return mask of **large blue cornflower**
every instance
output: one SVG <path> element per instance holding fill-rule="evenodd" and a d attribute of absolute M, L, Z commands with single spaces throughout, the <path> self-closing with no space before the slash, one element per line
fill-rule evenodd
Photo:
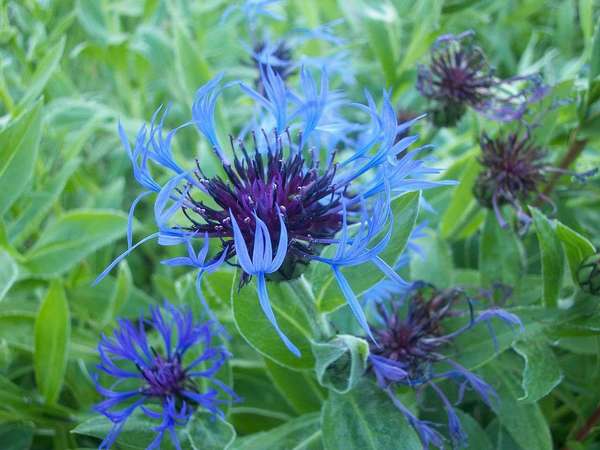
<path fill-rule="evenodd" d="M 466 436 L 452 404 L 437 383 L 444 380 L 451 380 L 459 384 L 458 401 L 462 400 L 465 389 L 472 388 L 488 406 L 496 395 L 492 387 L 479 377 L 448 357 L 446 351 L 454 339 L 480 322 L 487 323 L 495 343 L 491 320 L 497 318 L 512 326 L 522 327 L 520 319 L 513 314 L 498 308 L 488 309 L 475 314 L 470 300 L 460 288 L 440 291 L 431 286 L 416 282 L 412 289 L 403 296 L 398 296 L 389 302 L 377 304 L 377 323 L 372 326 L 376 342 L 371 345 L 369 363 L 379 385 L 388 395 L 418 433 L 425 449 L 432 445 L 444 449 L 444 438 L 436 429 L 437 425 L 420 419 L 401 403 L 395 393 L 396 385 L 408 386 L 418 391 L 428 388 L 438 396 L 446 412 L 448 419 L 448 429 L 454 447 L 465 446 Z M 454 308 L 460 300 L 466 300 L 470 316 L 469 323 L 455 331 L 446 333 L 444 329 L 444 320 L 462 314 Z"/>
<path fill-rule="evenodd" d="M 198 324 L 194 322 L 191 310 L 177 308 L 166 302 L 162 311 L 160 307 L 150 307 L 150 318 L 141 317 L 136 324 L 126 319 L 118 320 L 119 326 L 110 337 L 103 335 L 98 346 L 101 361 L 97 368 L 114 381 L 108 388 L 100 384 L 99 377 L 95 377 L 96 388 L 105 399 L 93 408 L 113 422 L 113 427 L 102 443 L 99 449 L 110 449 L 132 412 L 139 409 L 150 419 L 158 423 L 153 429 L 157 435 L 147 449 L 159 449 L 163 438 L 167 432 L 176 448 L 180 448 L 175 427 L 184 426 L 196 411 L 202 409 L 216 415 L 222 415 L 219 405 L 225 401 L 219 398 L 219 391 L 236 398 L 233 391 L 214 377 L 229 355 L 223 347 L 214 344 L 210 323 Z"/>
<path fill-rule="evenodd" d="M 474 32 L 469 31 L 456 35 L 449 34 L 438 37 L 432 48 L 429 65 L 420 65 L 418 69 L 417 88 L 422 95 L 433 102 L 432 119 L 437 126 L 453 126 L 461 118 L 467 107 L 472 108 L 490 119 L 505 122 L 519 119 L 525 114 L 530 103 L 538 101 L 545 96 L 548 90 L 538 74 L 501 79 L 496 76 L 484 53 L 474 42 Z"/>
<path fill-rule="evenodd" d="M 161 245 L 186 244 L 192 256 L 194 241 L 211 239 L 220 242 L 221 250 L 213 257 L 180 258 L 165 263 L 198 267 L 201 273 L 216 269 L 223 261 L 241 268 L 241 286 L 256 276 L 261 307 L 290 350 L 299 355 L 298 349 L 281 333 L 268 299 L 267 280 L 295 279 L 312 260 L 330 265 L 352 309 L 367 332 L 368 328 L 360 307 L 340 268 L 370 262 L 376 264 L 387 277 L 401 281 L 394 271 L 378 256 L 388 243 L 393 223 L 389 201 L 402 193 L 440 185 L 423 178 L 438 171 L 425 167 L 424 161 L 415 158 L 419 150 L 405 151 L 417 140 L 417 136 L 396 137 L 413 123 L 398 124 L 388 93 L 384 92 L 381 112 L 367 92 L 367 105 L 348 105 L 367 113 L 371 122 L 358 124 L 340 120 L 337 112 L 344 104 L 339 94 L 329 92 L 327 73 L 322 72 L 319 86 L 307 70 L 302 70 L 300 76 L 300 92 L 293 92 L 273 70 L 268 67 L 263 76 L 264 95 L 242 83 L 221 84 L 222 76 L 218 76 L 199 89 L 192 110 L 193 123 L 207 140 L 222 164 L 222 173 L 209 173 L 200 165 L 184 171 L 172 158 L 170 146 L 175 129 L 162 138 L 162 120 L 158 126 L 154 120 L 149 134 L 144 126 L 138 134 L 134 151 L 129 149 L 126 137 L 122 137 L 133 159 L 135 177 L 145 189 L 143 196 L 157 192 L 154 208 L 158 231 L 140 242 L 156 237 Z M 223 89 L 238 86 L 256 105 L 248 105 L 249 112 L 260 110 L 260 116 L 252 121 L 262 126 L 235 140 L 230 134 L 230 152 L 223 147 L 215 123 L 216 102 Z M 148 167 L 149 161 L 167 170 L 173 175 L 164 185 L 158 186 Z M 129 249 L 119 257 L 100 275 L 99 280 L 134 248 L 130 241 Z M 321 256 L 324 248 L 331 245 L 337 246 L 335 255 Z M 363 131 L 359 139 L 354 135 L 358 125 Z"/>

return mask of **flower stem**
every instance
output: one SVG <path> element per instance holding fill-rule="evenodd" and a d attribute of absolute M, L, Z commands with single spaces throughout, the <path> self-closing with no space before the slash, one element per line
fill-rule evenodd
<path fill-rule="evenodd" d="M 575 438 L 576 442 L 583 442 L 588 436 L 593 429 L 600 421 L 600 404 L 588 419 L 581 429 L 576 433 Z M 563 450 L 570 450 L 566 446 Z"/>
<path fill-rule="evenodd" d="M 588 141 L 587 139 L 578 139 L 577 134 L 580 128 L 576 128 L 572 133 L 570 139 L 570 143 L 568 151 L 562 160 L 559 166 L 559 169 L 566 169 L 580 156 Z M 562 174 L 559 172 L 552 173 L 552 175 L 544 191 L 544 195 L 549 195 L 553 190 Z"/>

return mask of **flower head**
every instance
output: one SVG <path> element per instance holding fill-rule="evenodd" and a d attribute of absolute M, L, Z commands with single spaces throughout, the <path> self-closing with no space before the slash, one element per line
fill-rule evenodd
<path fill-rule="evenodd" d="M 400 384 L 419 390 L 430 388 L 440 399 L 448 417 L 448 430 L 455 446 L 465 445 L 466 436 L 451 403 L 436 382 L 446 379 L 459 382 L 459 402 L 467 386 L 473 389 L 488 405 L 495 395 L 494 390 L 480 378 L 448 357 L 447 351 L 454 339 L 482 321 L 491 326 L 492 319 L 499 319 L 509 325 L 522 327 L 520 320 L 513 314 L 497 308 L 487 309 L 476 315 L 471 301 L 461 289 L 437 290 L 433 286 L 416 283 L 404 296 L 397 297 L 390 302 L 377 304 L 378 318 L 372 326 L 376 340 L 371 344 L 369 359 L 371 369 L 379 385 L 390 397 L 418 433 L 425 448 L 432 444 L 443 448 L 443 439 L 432 423 L 419 419 L 406 408 L 395 395 L 394 386 Z M 463 315 L 462 311 L 456 308 L 461 301 L 465 301 L 469 317 L 468 323 L 454 331 L 446 330 L 446 319 Z"/>
<path fill-rule="evenodd" d="M 577 272 L 577 277 L 580 287 L 585 291 L 596 296 L 600 295 L 600 254 L 597 253 L 585 259 L 580 265 Z"/>
<path fill-rule="evenodd" d="M 186 171 L 181 171 L 167 158 L 148 158 L 171 173 L 171 178 L 159 189 L 154 206 L 158 241 L 161 245 L 187 244 L 197 239 L 216 239 L 221 245 L 219 253 L 210 257 L 204 251 L 201 265 L 192 257 L 175 259 L 177 265 L 185 264 L 203 270 L 216 270 L 220 263 L 225 262 L 241 268 L 241 286 L 255 276 L 261 307 L 289 349 L 296 354 L 298 349 L 283 335 L 270 308 L 266 282 L 298 277 L 313 260 L 329 265 L 362 326 L 368 328 L 360 307 L 339 268 L 371 262 L 381 269 L 383 276 L 402 281 L 379 256 L 389 241 L 394 218 L 389 213 L 392 196 L 444 184 L 429 181 L 425 178 L 438 171 L 425 166 L 425 161 L 416 158 L 419 149 L 405 152 L 417 139 L 415 135 L 396 140 L 396 136 L 414 123 L 398 124 L 389 93 L 384 93 L 382 108 L 378 109 L 373 98 L 367 93 L 368 105 L 346 105 L 339 95 L 330 93 L 327 73 L 322 72 L 319 84 L 307 69 L 300 72 L 300 92 L 292 91 L 269 65 L 261 76 L 264 94 L 244 84 L 232 83 L 222 86 L 220 75 L 199 89 L 192 110 L 193 123 L 207 140 L 221 163 L 221 172 L 209 174 L 200 163 Z M 260 113 L 252 123 L 261 123 L 258 128 L 246 127 L 249 133 L 238 138 L 230 137 L 230 151 L 221 146 L 215 118 L 216 102 L 222 91 L 237 85 L 256 104 L 248 109 Z M 344 106 L 353 107 L 368 115 L 369 123 L 337 122 L 338 114 L 331 114 Z M 323 253 L 328 246 L 335 246 L 335 255 Z M 164 139 L 155 141 L 168 147 L 172 140 Z M 358 124 L 363 132 L 358 140 L 355 136 Z M 170 149 L 162 149 L 160 155 L 171 155 Z M 156 153 L 154 147 L 146 147 L 147 152 Z M 99 277 L 106 276 L 114 262 Z M 330 148 L 332 141 L 341 148 Z M 138 139 L 142 146 L 147 140 Z M 136 246 L 131 247 L 119 260 Z"/>
<path fill-rule="evenodd" d="M 525 226 L 529 224 L 530 220 L 523 209 L 523 205 L 537 197 L 551 201 L 541 193 L 541 188 L 546 180 L 546 174 L 550 167 L 545 161 L 546 153 L 531 140 L 527 134 L 522 136 L 516 133 L 511 133 L 505 137 L 501 136 L 494 139 L 483 133 L 480 142 L 482 153 L 480 160 L 483 169 L 478 177 L 474 187 L 474 193 L 479 202 L 483 206 L 494 210 L 499 222 L 504 227 L 508 225 L 503 218 L 500 209 L 505 204 L 509 204 L 516 210 L 518 218 Z"/>
<path fill-rule="evenodd" d="M 261 74 L 267 73 L 267 68 L 270 67 L 276 75 L 285 81 L 291 74 L 296 66 L 293 60 L 292 53 L 292 49 L 286 41 L 282 40 L 276 43 L 272 43 L 265 39 L 254 44 L 251 53 L 252 64 L 256 67 L 257 77 L 255 83 L 258 92 L 264 95 L 264 88 L 261 83 L 262 79 Z"/>
<path fill-rule="evenodd" d="M 469 31 L 458 35 L 444 35 L 438 38 L 431 50 L 431 57 L 429 65 L 420 65 L 418 69 L 417 88 L 423 96 L 434 102 L 432 118 L 437 126 L 454 126 L 465 112 L 466 108 L 470 107 L 493 120 L 502 121 L 511 121 L 521 118 L 525 113 L 529 104 L 542 98 L 548 92 L 538 75 L 528 76 L 519 76 L 503 80 L 496 77 L 482 50 L 474 44 L 474 33 Z"/>
<path fill-rule="evenodd" d="M 165 301 L 164 308 L 150 307 L 150 318 L 141 317 L 136 324 L 126 319 L 119 320 L 119 325 L 111 337 L 103 336 L 98 346 L 101 361 L 97 369 L 113 380 L 109 388 L 102 386 L 97 376 L 95 380 L 97 389 L 105 399 L 93 408 L 113 422 L 113 428 L 99 448 L 106 449 L 111 447 L 131 414 L 139 409 L 149 418 L 158 422 L 155 428 L 156 437 L 148 448 L 152 449 L 159 448 L 165 433 L 169 434 L 175 445 L 179 448 L 176 432 L 176 427 L 185 425 L 194 412 L 201 409 L 217 415 L 222 414 L 218 406 L 225 401 L 219 398 L 219 390 L 235 398 L 235 393 L 213 377 L 228 357 L 228 352 L 223 348 L 212 343 L 213 337 L 210 323 L 195 324 L 191 311 L 177 308 Z M 202 388 L 201 383 L 214 386 L 209 388 Z"/>

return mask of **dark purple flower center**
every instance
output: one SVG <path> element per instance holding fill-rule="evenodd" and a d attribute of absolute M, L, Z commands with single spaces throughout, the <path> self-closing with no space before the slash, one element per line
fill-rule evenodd
<path fill-rule="evenodd" d="M 391 311 L 387 311 L 383 306 L 378 306 L 379 313 L 385 325 L 374 330 L 377 343 L 370 344 L 372 353 L 403 364 L 412 376 L 422 375 L 428 364 L 440 359 L 437 349 L 448 342 L 442 336 L 441 322 L 446 318 L 452 316 L 451 306 L 461 294 L 460 290 L 440 291 L 428 288 L 417 290 L 408 300 L 406 319 L 400 319 L 400 308 L 398 303 L 392 303 Z"/>
<path fill-rule="evenodd" d="M 207 201 L 195 199 L 194 186 L 190 187 L 188 196 L 194 208 L 183 208 L 184 213 L 191 222 L 190 230 L 222 238 L 224 245 L 230 242 L 233 235 L 230 213 L 234 216 L 249 250 L 252 251 L 256 226 L 255 216 L 261 219 L 267 226 L 271 238 L 273 249 L 277 248 L 280 231 L 279 213 L 282 215 L 288 234 L 288 254 L 298 259 L 315 253 L 315 239 L 332 239 L 341 228 L 342 220 L 340 196 L 334 184 L 336 166 L 330 162 L 323 170 L 314 156 L 308 161 L 302 153 L 290 148 L 291 142 L 289 133 L 285 134 L 288 144 L 284 145 L 282 135 L 275 135 L 272 140 L 263 132 L 267 148 L 263 153 L 259 149 L 254 135 L 254 151 L 250 155 L 240 140 L 236 149 L 232 139 L 235 156 L 232 164 L 223 163 L 226 179 L 216 176 L 208 179 L 199 167 L 196 172 L 198 180 L 212 200 L 210 206 Z M 233 256 L 235 250 L 231 244 L 228 257 Z"/>
<path fill-rule="evenodd" d="M 531 142 L 527 136 L 521 137 L 514 132 L 505 138 L 490 139 L 487 135 L 482 136 L 481 141 L 482 154 L 480 162 L 483 167 L 475 186 L 475 192 L 476 196 L 484 206 L 491 207 L 494 197 L 497 204 L 530 199 L 532 195 L 538 192 L 540 184 L 545 181 L 544 170 L 547 166 L 543 161 L 545 153 Z"/>
<path fill-rule="evenodd" d="M 282 80 L 286 80 L 291 73 L 292 59 L 292 51 L 284 41 L 279 42 L 269 54 L 263 54 L 268 47 L 268 43 L 264 41 L 260 41 L 254 46 L 253 53 L 254 51 L 253 61 L 258 69 L 259 75 L 257 79 L 257 83 L 259 86 L 261 81 L 260 73 L 266 73 L 268 66 L 272 69 L 275 74 L 280 76 Z M 259 60 L 257 54 L 261 56 Z"/>
<path fill-rule="evenodd" d="M 176 356 L 166 360 L 157 354 L 154 360 L 154 365 L 150 368 L 139 368 L 147 384 L 144 389 L 144 393 L 151 396 L 163 397 L 167 396 L 178 395 L 185 386 L 188 381 L 185 371 L 182 366 L 180 358 Z"/>

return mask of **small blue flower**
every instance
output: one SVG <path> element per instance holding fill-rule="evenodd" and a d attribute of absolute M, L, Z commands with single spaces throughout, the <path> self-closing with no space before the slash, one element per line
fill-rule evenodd
<path fill-rule="evenodd" d="M 221 161 L 222 173 L 208 174 L 198 162 L 185 171 L 173 164 L 170 149 L 172 132 L 163 140 L 156 131 L 155 145 L 139 145 L 140 158 L 165 169 L 172 177 L 159 187 L 138 180 L 145 190 L 155 195 L 154 209 L 157 232 L 132 246 L 97 277 L 102 278 L 133 249 L 150 239 L 157 238 L 159 245 L 186 245 L 189 256 L 168 260 L 169 265 L 186 265 L 199 269 L 199 274 L 215 270 L 225 262 L 241 268 L 241 286 L 255 276 L 261 307 L 282 340 L 293 353 L 298 354 L 298 349 L 281 331 L 269 303 L 266 285 L 267 281 L 296 278 L 311 261 L 329 265 L 359 323 L 369 333 L 364 313 L 340 268 L 373 262 L 386 277 L 401 285 L 407 285 L 379 256 L 389 242 L 393 225 L 390 204 L 392 196 L 445 184 L 425 179 L 437 170 L 427 168 L 425 160 L 415 159 L 416 152 L 404 151 L 417 140 L 416 135 L 397 140 L 398 133 L 406 131 L 412 123 L 398 125 L 388 92 L 384 92 L 380 113 L 371 94 L 366 93 L 368 105 L 348 105 L 340 93 L 331 91 L 327 74 L 323 70 L 318 83 L 307 69 L 300 70 L 300 91 L 294 92 L 270 66 L 261 74 L 264 93 L 242 83 L 222 84 L 223 75 L 219 75 L 198 90 L 192 109 L 192 121 Z M 257 113 L 261 127 L 242 127 L 244 135 L 236 140 L 230 135 L 231 151 L 226 151 L 219 140 L 215 115 L 216 103 L 223 89 L 237 87 L 255 104 L 247 107 Z M 193 257 L 193 243 L 199 239 L 218 240 L 222 246 L 218 254 L 209 256 L 207 250 Z M 337 111 L 347 106 L 367 113 L 370 122 L 343 120 Z M 355 145 L 357 130 L 361 130 L 360 146 Z M 334 246 L 335 253 L 323 253 L 326 246 Z"/>
<path fill-rule="evenodd" d="M 406 408 L 396 396 L 394 386 L 403 385 L 418 389 L 430 388 L 441 401 L 448 417 L 448 431 L 454 447 L 466 446 L 466 435 L 454 410 L 453 406 L 442 389 L 437 385 L 438 381 L 449 380 L 459 383 L 458 402 L 462 401 L 466 389 L 471 387 L 489 406 L 496 395 L 492 387 L 479 377 L 446 356 L 443 351 L 455 338 L 482 322 L 491 325 L 491 320 L 497 318 L 512 327 L 517 325 L 522 329 L 522 324 L 518 317 L 507 311 L 497 308 L 486 309 L 475 316 L 471 302 L 459 288 L 441 291 L 421 283 L 415 283 L 413 288 L 400 297 L 395 298 L 389 302 L 379 302 L 376 306 L 378 312 L 377 323 L 372 326 L 376 341 L 372 344 L 369 358 L 370 366 L 379 386 L 384 390 L 420 436 L 424 449 L 432 445 L 443 449 L 443 436 L 434 428 L 438 425 L 419 419 Z M 444 319 L 461 314 L 452 308 L 462 299 L 466 299 L 470 315 L 469 323 L 450 333 L 444 333 L 443 328 Z M 405 317 L 401 318 L 401 309 L 406 311 Z"/>
<path fill-rule="evenodd" d="M 113 427 L 102 443 L 99 449 L 110 449 L 119 433 L 132 413 L 138 409 L 149 418 L 160 423 L 153 428 L 157 435 L 147 449 L 159 449 L 163 438 L 167 432 L 176 448 L 180 448 L 175 428 L 184 426 L 196 410 L 203 409 L 215 415 L 222 415 L 219 406 L 226 401 L 219 398 L 220 391 L 236 399 L 236 394 L 214 376 L 230 355 L 223 347 L 214 345 L 210 323 L 196 324 L 190 310 L 177 308 L 165 301 L 164 308 L 150 307 L 150 318 L 141 317 L 137 323 L 121 318 L 111 337 L 103 335 L 98 346 L 101 361 L 97 369 L 113 380 L 109 388 L 104 387 L 96 375 L 95 382 L 98 391 L 105 399 L 93 408 L 113 422 Z M 148 336 L 148 332 L 157 334 L 158 340 Z M 165 317 L 164 310 L 171 317 Z"/>

